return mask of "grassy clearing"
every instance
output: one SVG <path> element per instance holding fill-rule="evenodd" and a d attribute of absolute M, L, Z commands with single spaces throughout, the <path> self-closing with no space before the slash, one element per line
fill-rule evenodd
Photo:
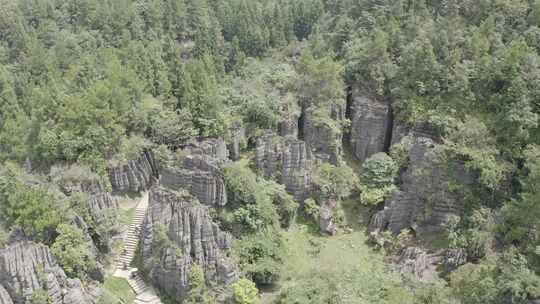
<path fill-rule="evenodd" d="M 110 277 L 105 280 L 103 287 L 103 294 L 99 300 L 98 304 L 118 304 L 116 303 L 128 304 L 133 303 L 135 298 L 135 294 L 129 285 L 129 283 L 123 278 Z"/>
<path fill-rule="evenodd" d="M 296 303 L 300 304 L 331 303 L 412 303 L 412 294 L 401 287 L 402 283 L 399 276 L 388 271 L 384 263 L 382 254 L 373 251 L 366 243 L 367 237 L 364 231 L 358 229 L 348 234 L 343 234 L 332 237 L 321 236 L 314 225 L 298 223 L 283 234 L 285 254 L 281 271 L 281 277 L 276 290 L 263 293 L 262 299 L 264 304 L 275 303 L 281 292 L 289 295 L 280 303 Z"/>

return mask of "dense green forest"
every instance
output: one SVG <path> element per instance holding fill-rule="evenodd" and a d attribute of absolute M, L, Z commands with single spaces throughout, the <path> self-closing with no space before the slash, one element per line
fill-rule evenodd
<path fill-rule="evenodd" d="M 196 153 L 189 148 L 207 140 L 223 139 L 229 148 L 229 158 L 195 170 L 208 172 L 223 185 L 227 203 L 208 203 L 193 187 L 173 192 L 182 202 L 196 200 L 188 216 L 209 219 L 234 241 L 225 251 L 220 233 L 217 248 L 185 251 L 186 241 L 174 237 L 173 219 L 151 225 L 152 253 L 147 256 L 144 237 L 140 239 L 134 261 L 148 284 L 154 286 L 164 303 L 306 304 L 311 303 L 430 303 L 495 304 L 540 302 L 540 50 L 540 0 L 0 0 L 0 273 L 0 303 L 71 303 L 53 296 L 50 283 L 31 288 L 9 276 L 10 248 L 23 241 L 45 245 L 69 279 L 78 279 L 96 303 L 133 303 L 134 296 L 125 282 L 112 279 L 111 266 L 123 245 L 114 238 L 128 227 L 136 209 L 94 207 L 97 194 L 121 201 L 137 199 L 154 184 L 167 185 L 167 174 L 182 172 Z M 141 155 L 154 159 L 148 184 L 125 190 L 114 180 L 115 168 L 131 167 Z M 213 282 L 215 269 L 207 265 L 209 252 L 217 251 L 237 266 L 235 279 L 226 284 Z M 399 227 L 395 213 L 373 230 L 386 211 L 406 205 L 408 193 L 415 193 L 415 203 L 401 209 L 411 221 Z M 184 287 L 176 289 L 157 279 L 172 259 Z M 165 216 L 165 211 L 153 217 L 153 202 L 168 196 L 152 188 L 145 222 Z M 384 131 L 370 129 L 378 114 L 361 114 L 385 112 Z M 426 253 L 401 262 L 412 249 Z M 356 148 L 363 135 L 371 139 L 367 147 Z M 401 127 L 410 135 L 397 137 Z M 444 208 L 445 220 L 436 216 Z M 276 169 L 272 161 L 284 161 Z M 292 175 L 286 166 L 296 166 Z"/>

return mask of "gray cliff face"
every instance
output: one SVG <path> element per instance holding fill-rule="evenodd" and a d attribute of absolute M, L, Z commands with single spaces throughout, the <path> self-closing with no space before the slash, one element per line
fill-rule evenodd
<path fill-rule="evenodd" d="M 221 140 L 211 140 L 211 143 L 203 142 L 197 146 L 193 145 L 185 148 L 184 152 L 189 154 L 179 161 L 177 165 L 163 167 L 161 173 L 160 184 L 168 188 L 176 190 L 181 188 L 187 190 L 203 204 L 211 206 L 223 206 L 227 204 L 227 193 L 220 166 L 223 162 L 227 161 L 228 154 L 225 143 Z"/>
<path fill-rule="evenodd" d="M 158 256 L 158 263 L 151 266 L 149 273 L 154 285 L 169 295 L 179 299 L 184 298 L 190 286 L 188 277 L 191 267 L 195 264 L 201 266 L 204 272 L 206 281 L 209 286 L 232 284 L 237 278 L 236 266 L 225 255 L 223 251 L 230 247 L 232 240 L 232 236 L 224 232 L 211 220 L 208 207 L 202 205 L 194 198 L 186 192 L 178 192 L 155 186 L 151 189 L 149 199 L 149 209 L 143 224 L 141 235 L 141 253 L 145 262 L 153 256 Z M 153 243 L 153 230 L 156 225 L 161 225 L 165 227 L 168 236 L 174 246 L 167 247 L 160 252 L 155 252 L 156 247 Z"/>
<path fill-rule="evenodd" d="M 452 162 L 452 168 L 448 168 L 446 163 L 440 160 L 438 156 L 441 152 L 441 146 L 435 143 L 432 139 L 424 137 L 416 137 L 408 153 L 409 163 L 408 168 L 400 175 L 401 182 L 400 189 L 396 191 L 386 200 L 384 209 L 378 212 L 372 219 L 370 226 L 371 231 L 379 231 L 387 228 L 397 235 L 402 229 L 412 228 L 418 233 L 431 230 L 436 231 L 442 228 L 451 216 L 455 215 L 460 216 L 463 210 L 463 196 L 459 189 L 452 189 L 451 184 L 456 184 L 466 186 L 473 182 L 472 176 L 465 170 L 464 165 L 458 162 Z"/>
<path fill-rule="evenodd" d="M 351 122 L 350 141 L 353 152 L 356 158 L 362 163 L 373 154 L 384 151 L 390 139 L 390 133 L 388 132 L 391 127 L 391 108 L 388 102 L 375 99 L 359 93 L 357 89 L 352 92 L 353 98 L 351 109 Z"/>
<path fill-rule="evenodd" d="M 117 167 L 109 168 L 108 171 L 109 177 L 113 190 L 119 192 L 138 192 L 150 188 L 153 177 L 157 176 L 157 166 L 152 151 L 144 151 L 137 159 L 129 160 L 127 164 Z"/>
<path fill-rule="evenodd" d="M 48 295 L 53 304 L 91 304 L 91 300 L 78 279 L 68 279 L 63 270 L 59 267 L 47 246 L 30 242 L 17 242 L 0 251 L 0 287 L 0 299 L 6 303 L 10 303 L 6 294 L 9 294 L 13 303 L 22 303 L 27 299 L 35 292 L 43 289 Z"/>
<path fill-rule="evenodd" d="M 307 148 L 305 142 L 291 137 L 283 138 L 274 134 L 269 132 L 257 140 L 256 157 L 256 165 L 266 178 L 273 178 L 285 186 L 286 191 L 292 195 L 298 201 L 302 201 L 309 196 L 311 184 L 311 171 L 312 159 L 311 152 Z"/>

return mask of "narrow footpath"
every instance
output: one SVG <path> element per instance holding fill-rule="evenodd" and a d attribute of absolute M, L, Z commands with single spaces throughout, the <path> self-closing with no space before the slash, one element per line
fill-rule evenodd
<path fill-rule="evenodd" d="M 136 295 L 134 302 L 134 304 L 162 304 L 152 287 L 146 284 L 141 277 L 136 268 L 130 268 L 130 264 L 134 258 L 137 247 L 141 229 L 148 206 L 149 193 L 145 192 L 142 197 L 136 208 L 136 211 L 134 216 L 123 241 L 124 245 L 123 251 L 116 261 L 116 268 L 114 276 L 126 279 Z"/>

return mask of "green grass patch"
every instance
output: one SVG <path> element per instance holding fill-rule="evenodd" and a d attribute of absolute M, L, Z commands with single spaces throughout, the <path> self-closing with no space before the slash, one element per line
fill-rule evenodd
<path fill-rule="evenodd" d="M 135 215 L 136 210 L 134 209 L 136 208 L 132 208 L 128 209 L 121 209 L 119 210 L 120 214 L 120 221 L 122 225 L 126 226 L 130 224 Z"/>
<path fill-rule="evenodd" d="M 98 304 L 112 304 L 123 303 L 128 304 L 133 303 L 136 296 L 126 280 L 122 278 L 110 277 L 105 280 L 103 287 L 103 293 L 98 302 Z"/>
<path fill-rule="evenodd" d="M 322 303 L 352 303 L 357 304 L 366 303 L 413 303 L 413 294 L 405 289 L 399 275 L 389 271 L 384 262 L 382 254 L 374 251 L 367 245 L 367 236 L 363 230 L 357 230 L 347 234 L 343 234 L 332 237 L 326 237 L 314 232 L 310 226 L 305 224 L 296 224 L 283 234 L 284 247 L 285 251 L 281 271 L 281 276 L 276 289 L 271 295 L 263 294 L 263 303 Z"/>

